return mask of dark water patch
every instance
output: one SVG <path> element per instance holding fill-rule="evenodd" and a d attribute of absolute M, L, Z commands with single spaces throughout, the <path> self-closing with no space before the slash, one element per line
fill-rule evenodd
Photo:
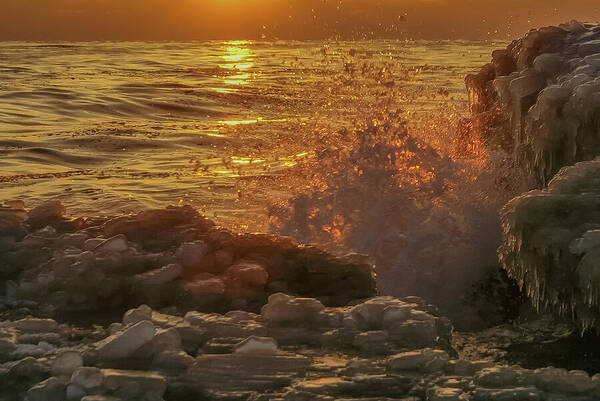
<path fill-rule="evenodd" d="M 127 138 L 118 136 L 106 135 L 95 135 L 93 136 L 61 139 L 57 139 L 55 143 L 67 146 L 73 146 L 99 152 L 134 151 L 147 149 L 162 150 L 171 150 L 177 147 L 176 143 L 166 140 L 161 140 L 142 138 Z"/>
<path fill-rule="evenodd" d="M 66 166 L 82 166 L 97 165 L 107 162 L 106 158 L 97 156 L 89 156 L 91 155 L 82 156 L 76 155 L 53 149 L 41 147 L 35 147 L 9 151 L 0 151 L 3 156 L 8 156 L 26 163 L 30 163 Z"/>

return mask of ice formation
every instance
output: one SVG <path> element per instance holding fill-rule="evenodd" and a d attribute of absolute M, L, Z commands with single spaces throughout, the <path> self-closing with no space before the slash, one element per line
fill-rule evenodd
<path fill-rule="evenodd" d="M 499 249 L 500 259 L 508 273 L 516 279 L 539 309 L 553 309 L 564 315 L 572 315 L 583 330 L 598 326 L 600 315 L 600 178 L 600 158 L 561 169 L 544 190 L 535 190 L 511 200 L 501 212 L 504 231 L 503 242 Z"/>
<path fill-rule="evenodd" d="M 266 235 L 250 234 L 238 235 L 217 227 L 189 206 L 143 211 L 136 215 L 98 218 L 68 218 L 61 203 L 50 202 L 28 211 L 20 204 L 0 205 L 0 296 L 6 288 L 7 295 L 32 300 L 43 300 L 48 308 L 62 312 L 116 309 L 146 303 L 154 307 L 174 306 L 183 309 L 222 311 L 237 308 L 258 311 L 270 294 L 281 291 L 318 298 L 327 305 L 338 306 L 354 300 L 376 295 L 375 274 L 365 257 L 357 254 L 339 258 L 311 246 L 300 246 L 289 239 Z"/>
<path fill-rule="evenodd" d="M 500 260 L 509 275 L 517 280 L 538 309 L 556 311 L 560 314 L 572 316 L 583 330 L 598 325 L 600 298 L 600 272 L 596 263 L 600 241 L 600 191 L 596 177 L 600 171 L 600 160 L 594 158 L 600 155 L 600 26 L 573 21 L 556 27 L 547 27 L 531 31 L 522 38 L 511 43 L 506 49 L 492 52 L 492 61 L 478 73 L 467 77 L 466 81 L 474 124 L 480 137 L 490 149 L 502 149 L 512 155 L 524 172 L 537 181 L 538 190 L 521 195 L 508 203 L 502 210 L 503 239 L 499 251 Z"/>
<path fill-rule="evenodd" d="M 514 153 L 517 161 L 544 186 L 561 167 L 571 165 L 579 161 L 590 160 L 600 153 L 600 26 L 572 21 L 557 27 L 546 27 L 531 31 L 521 39 L 513 42 L 504 50 L 493 51 L 491 63 L 484 66 L 478 74 L 469 75 L 466 79 L 471 109 L 480 135 L 491 147 L 501 147 Z"/>

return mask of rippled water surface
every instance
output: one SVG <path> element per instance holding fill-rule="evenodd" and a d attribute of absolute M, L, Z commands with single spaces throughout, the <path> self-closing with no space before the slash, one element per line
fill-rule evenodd
<path fill-rule="evenodd" d="M 29 205 L 58 197 L 73 214 L 104 214 L 189 202 L 226 225 L 247 230 L 242 220 L 254 221 L 253 229 L 260 229 L 268 204 L 290 196 L 290 187 L 281 184 L 281 177 L 301 159 L 310 158 L 332 131 L 353 127 L 380 110 L 396 107 L 415 132 L 446 112 L 451 119 L 467 113 L 463 77 L 489 59 L 490 51 L 499 44 L 479 42 L 426 42 L 368 41 L 360 42 L 212 42 L 178 43 L 0 43 L 0 184 L 2 200 L 21 198 Z M 248 185 L 260 178 L 261 185 Z"/>

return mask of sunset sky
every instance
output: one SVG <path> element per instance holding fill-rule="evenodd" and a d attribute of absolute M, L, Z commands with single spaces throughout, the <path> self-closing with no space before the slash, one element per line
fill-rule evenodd
<path fill-rule="evenodd" d="M 572 20 L 600 21 L 600 2 L 596 0 L 312 0 L 0 0 L 0 40 L 176 40 L 231 39 L 299 39 L 340 37 L 344 38 L 389 37 L 437 39 L 457 39 L 510 38 L 520 36 L 530 28 Z"/>

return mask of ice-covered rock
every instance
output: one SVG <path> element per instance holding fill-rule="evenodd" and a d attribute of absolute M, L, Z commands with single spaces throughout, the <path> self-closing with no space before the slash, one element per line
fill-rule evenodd
<path fill-rule="evenodd" d="M 226 289 L 226 285 L 222 279 L 217 277 L 210 277 L 212 278 L 200 279 L 188 282 L 184 284 L 184 289 L 197 296 L 207 295 L 208 294 L 223 295 Z"/>
<path fill-rule="evenodd" d="M 473 393 L 472 400 L 475 401 L 487 401 L 491 400 L 506 401 L 518 400 L 527 401 L 541 401 L 545 399 L 545 393 L 534 387 L 514 387 L 516 388 L 498 389 L 477 388 Z"/>
<path fill-rule="evenodd" d="M 585 57 L 591 55 L 600 53 L 600 40 L 593 40 L 585 42 L 579 44 L 578 49 L 578 55 L 582 57 Z"/>
<path fill-rule="evenodd" d="M 152 341 L 155 333 L 155 328 L 151 321 L 142 321 L 127 328 L 123 331 L 110 336 L 96 344 L 96 349 L 100 358 L 105 359 L 115 359 L 126 358 L 130 356 L 139 348 Z"/>
<path fill-rule="evenodd" d="M 387 366 L 390 371 L 407 371 L 430 372 L 440 371 L 450 359 L 448 355 L 445 351 L 428 348 L 424 349 L 397 354 L 389 358 Z"/>
<path fill-rule="evenodd" d="M 74 371 L 83 366 L 83 359 L 81 353 L 77 351 L 64 351 L 57 356 L 52 363 L 52 374 L 55 376 L 61 376 L 65 375 L 70 377 Z"/>
<path fill-rule="evenodd" d="M 234 349 L 234 353 L 239 354 L 273 354 L 278 351 L 278 347 L 277 343 L 273 338 L 267 337 L 260 337 L 252 336 L 235 345 Z"/>
<path fill-rule="evenodd" d="M 52 319 L 44 319 L 29 317 L 14 322 L 14 327 L 18 330 L 25 332 L 52 332 L 56 331 L 58 327 L 58 323 Z"/>
<path fill-rule="evenodd" d="M 283 388 L 291 384 L 294 378 L 304 375 L 310 364 L 312 359 L 300 355 L 286 354 L 279 353 L 275 354 L 238 354 L 225 355 L 203 355 L 198 357 L 188 373 L 190 379 L 202 383 L 205 389 L 216 391 L 263 391 Z"/>
<path fill-rule="evenodd" d="M 157 354 L 154 360 L 154 364 L 158 369 L 169 370 L 186 370 L 194 363 L 195 359 L 184 351 L 167 350 Z"/>
<path fill-rule="evenodd" d="M 562 169 L 542 191 L 532 191 L 510 201 L 502 210 L 503 238 L 499 251 L 500 260 L 508 273 L 518 281 L 538 309 L 550 308 L 561 314 L 574 317 L 583 329 L 596 325 L 600 314 L 600 272 L 598 263 L 600 252 L 597 231 L 600 227 L 600 216 L 596 213 L 600 205 L 600 182 L 597 178 L 600 173 L 600 160 L 593 160 Z"/>
<path fill-rule="evenodd" d="M 549 367 L 536 370 L 534 373 L 534 379 L 537 387 L 547 392 L 563 394 L 571 394 L 575 395 L 580 394 L 585 394 L 594 388 L 595 384 L 587 373 L 582 371 L 566 371 L 568 370 Z"/>
<path fill-rule="evenodd" d="M 36 207 L 28 212 L 27 217 L 27 222 L 32 228 L 37 229 L 48 226 L 54 226 L 63 222 L 66 212 L 66 208 L 62 205 L 60 201 L 48 201 L 39 206 Z"/>
<path fill-rule="evenodd" d="M 91 389 L 99 387 L 103 384 L 104 380 L 104 374 L 102 370 L 98 368 L 94 367 L 82 367 L 73 372 L 71 379 L 71 383 L 80 387 L 84 389 Z"/>
<path fill-rule="evenodd" d="M 69 401 L 79 401 L 84 397 L 86 396 L 86 390 L 83 388 L 77 385 L 73 384 L 69 384 L 66 388 L 66 400 Z"/>
<path fill-rule="evenodd" d="M 256 263 L 250 262 L 239 262 L 227 269 L 224 275 L 234 280 L 237 280 L 247 285 L 254 286 L 264 286 L 268 281 L 269 276 L 265 268 Z"/>
<path fill-rule="evenodd" d="M 429 401 L 467 401 L 470 399 L 469 394 L 464 392 L 461 388 L 443 387 L 435 387 L 428 392 L 427 399 Z"/>
<path fill-rule="evenodd" d="M 480 135 L 491 148 L 499 145 L 516 156 L 517 161 L 531 177 L 535 178 L 540 185 L 545 185 L 560 168 L 581 161 L 590 159 L 600 154 L 600 140 L 598 136 L 600 108 L 597 98 L 600 90 L 600 82 L 597 78 L 599 47 L 596 35 L 597 26 L 579 24 L 574 30 L 564 25 L 533 30 L 523 38 L 513 42 L 504 51 L 492 53 L 492 58 L 495 62 L 501 56 L 507 58 L 503 63 L 504 68 L 489 69 L 489 65 L 484 66 L 479 74 L 468 76 L 466 80 L 475 126 L 480 127 Z"/>
<path fill-rule="evenodd" d="M 181 265 L 187 268 L 193 268 L 201 271 L 204 259 L 209 250 L 208 246 L 205 242 L 201 241 L 194 242 L 187 242 L 182 244 L 177 250 L 174 256 L 180 261 Z"/>
<path fill-rule="evenodd" d="M 174 328 L 170 328 L 166 329 L 161 329 L 157 330 L 152 341 L 154 353 L 157 354 L 163 351 L 169 350 L 173 351 L 180 350 L 182 346 L 182 341 L 178 331 Z"/>
<path fill-rule="evenodd" d="M 126 236 L 122 234 L 118 234 L 99 243 L 94 249 L 94 251 L 101 252 L 124 252 L 129 249 L 129 245 Z"/>
<path fill-rule="evenodd" d="M 486 368 L 480 371 L 475 375 L 474 380 L 476 384 L 485 387 L 501 388 L 502 387 L 509 387 L 517 384 L 518 374 L 515 370 L 509 367 L 495 367 L 491 368 Z"/>
<path fill-rule="evenodd" d="M 66 388 L 66 384 L 55 377 L 52 377 L 40 383 L 39 383 L 27 391 L 27 399 L 30 401 L 64 401 Z"/>
<path fill-rule="evenodd" d="M 175 280 L 181 276 L 184 271 L 183 267 L 181 265 L 173 263 L 165 266 L 159 269 L 152 270 L 141 274 L 136 275 L 134 278 L 139 284 L 160 285 L 168 283 Z"/>
<path fill-rule="evenodd" d="M 123 324 L 128 325 L 138 323 L 145 320 L 151 321 L 153 312 L 151 308 L 147 305 L 140 305 L 139 307 L 129 310 L 124 314 L 123 319 Z"/>
<path fill-rule="evenodd" d="M 107 369 L 103 369 L 102 372 L 104 377 L 103 386 L 110 391 L 116 391 L 122 389 L 130 390 L 133 394 L 127 394 L 133 398 L 140 395 L 149 394 L 157 396 L 162 396 L 166 390 L 167 384 L 165 378 L 153 372 L 125 370 Z"/>
<path fill-rule="evenodd" d="M 324 318 L 323 312 L 325 308 L 323 304 L 316 299 L 308 298 L 298 298 L 281 293 L 277 293 L 270 296 L 266 305 L 262 308 L 261 313 L 262 316 L 268 324 L 279 325 L 290 323 L 299 325 L 303 325 L 317 323 Z"/>

